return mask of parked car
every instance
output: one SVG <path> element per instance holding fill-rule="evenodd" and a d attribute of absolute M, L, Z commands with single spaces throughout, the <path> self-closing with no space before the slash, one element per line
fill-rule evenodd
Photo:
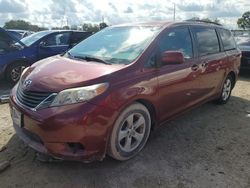
<path fill-rule="evenodd" d="M 236 38 L 237 42 L 237 43 L 239 47 L 242 52 L 241 65 L 241 69 L 244 70 L 250 70 L 250 36 L 240 36 Z"/>
<path fill-rule="evenodd" d="M 25 69 L 21 78 L 10 94 L 10 106 L 14 127 L 18 136 L 31 147 L 37 151 L 60 159 L 89 161 L 94 160 L 102 160 L 106 154 L 118 160 L 126 160 L 135 156 L 145 145 L 152 129 L 194 107 L 213 100 L 220 104 L 224 104 L 228 102 L 231 92 L 235 85 L 239 72 L 241 51 L 237 48 L 233 37 L 230 31 L 218 25 L 198 22 L 187 22 L 169 23 L 155 22 L 151 23 L 132 24 L 113 26 L 102 30 L 80 43 L 64 54 L 42 60 Z"/>
<path fill-rule="evenodd" d="M 7 31 L 13 36 L 20 40 L 23 38 L 28 36 L 34 33 L 35 32 L 24 30 L 18 30 L 8 29 Z"/>
<path fill-rule="evenodd" d="M 21 73 L 24 68 L 41 59 L 62 53 L 66 51 L 71 48 L 79 42 L 91 35 L 91 32 L 69 31 L 44 31 L 38 32 L 19 40 L 11 35 L 3 29 L 0 29 L 0 77 L 5 78 L 11 83 L 15 83 L 19 80 Z"/>

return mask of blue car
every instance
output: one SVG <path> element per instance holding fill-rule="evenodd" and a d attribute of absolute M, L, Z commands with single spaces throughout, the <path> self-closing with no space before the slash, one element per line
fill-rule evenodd
<path fill-rule="evenodd" d="M 60 54 L 66 51 L 81 41 L 85 39 L 91 35 L 91 32 L 73 31 L 44 31 L 38 32 L 19 40 L 15 37 L 4 30 L 5 29 L 0 28 L 0 78 L 5 78 L 11 83 L 16 83 L 19 79 L 24 68 L 41 59 Z"/>

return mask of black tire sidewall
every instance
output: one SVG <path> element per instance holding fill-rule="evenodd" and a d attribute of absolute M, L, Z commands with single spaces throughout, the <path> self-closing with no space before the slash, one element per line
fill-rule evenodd
<path fill-rule="evenodd" d="M 13 80 L 11 74 L 12 70 L 18 67 L 23 66 L 28 67 L 28 64 L 24 62 L 16 62 L 11 64 L 6 68 L 5 75 L 5 76 L 8 82 L 12 84 L 16 84 L 20 78 L 21 77 L 21 73 L 19 79 L 16 81 Z"/>
<path fill-rule="evenodd" d="M 146 107 L 143 105 L 139 103 L 133 103 L 124 110 L 122 112 L 118 117 L 113 127 L 109 141 L 109 143 L 108 154 L 113 158 L 120 161 L 127 160 L 133 157 L 142 150 L 146 143 L 149 137 L 151 129 L 151 119 L 150 114 Z M 146 123 L 146 127 L 144 137 L 140 144 L 137 147 L 137 148 L 130 152 L 126 152 L 122 151 L 119 145 L 118 140 L 118 134 L 122 125 L 125 120 L 131 113 L 137 113 L 141 114 L 144 118 Z"/>

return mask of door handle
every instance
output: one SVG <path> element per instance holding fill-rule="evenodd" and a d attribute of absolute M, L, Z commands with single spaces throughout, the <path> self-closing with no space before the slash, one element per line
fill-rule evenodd
<path fill-rule="evenodd" d="M 199 65 L 195 64 L 194 65 L 193 64 L 191 68 L 192 70 L 193 71 L 197 71 L 199 69 Z"/>

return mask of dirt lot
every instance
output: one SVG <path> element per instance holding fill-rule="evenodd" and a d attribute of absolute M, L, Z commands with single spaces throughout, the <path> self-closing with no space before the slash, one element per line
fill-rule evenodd
<path fill-rule="evenodd" d="M 250 73 L 245 73 L 239 80 L 234 90 L 230 102 L 226 105 L 222 106 L 218 106 L 211 103 L 206 104 L 163 126 L 152 133 L 145 149 L 136 157 L 126 162 L 119 162 L 115 161 L 110 158 L 106 158 L 103 162 L 94 162 L 89 164 L 85 164 L 76 162 L 65 162 L 43 163 L 36 160 L 35 152 L 24 145 L 17 137 L 12 128 L 8 105 L 0 105 L 0 147 L 7 144 L 7 149 L 0 153 L 0 162 L 7 160 L 11 161 L 11 167 L 0 173 L 0 187 L 102 187 L 165 187 L 169 188 L 176 187 L 180 188 L 185 187 L 241 187 L 245 188 L 250 187 L 250 77 Z M 3 88 L 0 92 L 7 92 Z"/>

